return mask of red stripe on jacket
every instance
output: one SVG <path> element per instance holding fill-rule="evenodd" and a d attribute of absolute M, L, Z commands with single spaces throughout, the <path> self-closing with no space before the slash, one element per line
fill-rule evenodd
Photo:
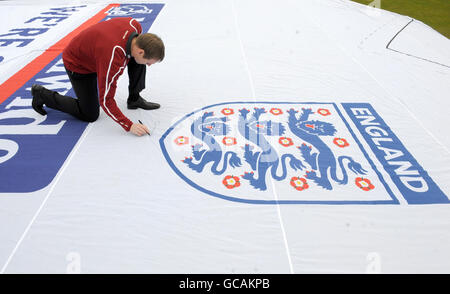
<path fill-rule="evenodd" d="M 129 37 L 132 32 L 142 33 L 142 27 L 136 20 L 130 17 L 114 18 L 91 26 L 73 38 L 63 52 L 63 61 L 66 68 L 71 71 L 82 74 L 97 73 L 100 105 L 107 115 L 122 126 L 127 131 L 129 131 L 133 123 L 124 115 L 118 107 L 114 98 L 118 79 L 123 72 L 130 59 L 126 55 L 126 45 Z"/>

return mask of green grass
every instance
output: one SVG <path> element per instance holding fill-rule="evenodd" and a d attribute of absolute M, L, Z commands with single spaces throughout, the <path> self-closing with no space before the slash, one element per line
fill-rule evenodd
<path fill-rule="evenodd" d="M 448 38 L 450 38 L 450 0 L 381 0 L 381 9 L 382 9 L 409 16 L 418 20 L 419 20 L 428 25 Z M 373 0 L 352 0 L 352 1 L 367 5 L 373 2 Z"/>

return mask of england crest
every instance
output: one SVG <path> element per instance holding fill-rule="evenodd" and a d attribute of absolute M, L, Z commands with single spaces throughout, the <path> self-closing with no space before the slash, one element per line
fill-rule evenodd
<path fill-rule="evenodd" d="M 397 204 L 403 201 L 410 204 L 449 203 L 446 196 L 398 140 L 370 105 L 366 103 L 360 104 L 308 103 L 233 102 L 208 106 L 187 115 L 177 122 L 163 134 L 160 140 L 162 151 L 172 169 L 186 182 L 203 193 L 228 200 L 256 204 Z M 373 145 L 374 139 L 367 135 L 366 126 L 371 127 L 374 134 L 384 134 L 387 139 L 377 141 L 392 143 L 389 147 Z"/>

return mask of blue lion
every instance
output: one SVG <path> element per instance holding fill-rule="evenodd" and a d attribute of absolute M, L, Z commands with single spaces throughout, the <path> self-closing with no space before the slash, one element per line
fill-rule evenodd
<path fill-rule="evenodd" d="M 251 165 L 252 170 L 258 172 L 255 179 L 255 172 L 244 173 L 243 178 L 250 181 L 252 187 L 262 190 L 267 190 L 266 179 L 266 173 L 270 170 L 272 177 L 278 181 L 285 179 L 287 175 L 286 159 L 290 157 L 290 165 L 294 170 L 301 169 L 305 167 L 300 160 L 291 154 L 284 154 L 280 159 L 276 151 L 265 138 L 265 136 L 280 136 L 284 134 L 285 128 L 281 123 L 269 121 L 260 121 L 260 116 L 267 111 L 263 108 L 255 108 L 253 115 L 249 115 L 250 111 L 245 108 L 240 110 L 238 126 L 239 131 L 246 139 L 260 147 L 262 151 L 254 152 L 251 150 L 255 149 L 247 143 L 244 148 L 244 160 Z M 278 176 L 276 172 L 281 162 L 282 169 L 282 175 Z"/>
<path fill-rule="evenodd" d="M 312 167 L 313 171 L 307 172 L 306 178 L 310 179 L 320 186 L 328 190 L 332 190 L 332 186 L 328 176 L 328 172 L 330 173 L 332 180 L 340 184 L 347 184 L 348 180 L 348 175 L 343 162 L 345 160 L 349 160 L 348 168 L 356 174 L 366 174 L 367 171 L 358 163 L 348 156 L 341 156 L 337 158 L 343 175 L 342 179 L 337 178 L 337 168 L 336 159 L 332 151 L 322 140 L 319 136 L 333 136 L 336 132 L 335 127 L 331 124 L 326 122 L 314 120 L 308 120 L 310 114 L 313 114 L 312 110 L 303 108 L 300 117 L 297 118 L 298 111 L 291 109 L 288 112 L 289 116 L 288 121 L 289 128 L 295 135 L 316 148 L 320 152 L 311 154 L 312 148 L 304 144 L 298 147 L 305 161 Z M 318 169 L 320 176 L 314 170 Z"/>
<path fill-rule="evenodd" d="M 192 146 L 192 157 L 186 157 L 183 161 L 190 168 L 198 173 L 202 172 L 205 166 L 212 161 L 211 172 L 216 175 L 221 175 L 226 171 L 228 164 L 233 168 L 241 165 L 241 160 L 235 152 L 229 151 L 223 156 L 224 162 L 222 169 L 218 170 L 218 167 L 222 159 L 223 152 L 219 143 L 215 140 L 214 136 L 224 136 L 230 132 L 230 128 L 226 123 L 226 117 L 221 118 L 213 117 L 213 112 L 205 112 L 202 116 L 196 119 L 191 125 L 191 131 L 193 135 L 204 142 L 208 147 L 208 149 L 202 149 L 203 144 L 196 144 Z M 199 162 L 193 163 L 193 158 Z"/>

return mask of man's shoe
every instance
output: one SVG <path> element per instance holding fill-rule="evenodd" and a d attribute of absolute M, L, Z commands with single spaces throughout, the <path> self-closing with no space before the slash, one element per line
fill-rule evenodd
<path fill-rule="evenodd" d="M 148 102 L 141 97 L 139 95 L 139 97 L 136 101 L 128 102 L 127 104 L 127 108 L 130 109 L 134 109 L 141 108 L 145 110 L 149 110 L 156 109 L 160 108 L 160 104 L 156 103 Z"/>
<path fill-rule="evenodd" d="M 31 88 L 31 93 L 33 98 L 32 101 L 32 106 L 35 111 L 42 115 L 47 115 L 47 113 L 44 109 L 43 107 L 44 105 L 44 101 L 40 94 L 43 88 L 43 86 L 37 84 L 33 84 Z"/>

